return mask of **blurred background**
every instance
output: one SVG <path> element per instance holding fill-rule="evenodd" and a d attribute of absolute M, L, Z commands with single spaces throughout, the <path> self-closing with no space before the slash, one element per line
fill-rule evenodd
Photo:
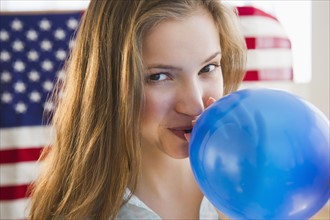
<path fill-rule="evenodd" d="M 46 112 L 51 112 L 55 106 L 47 100 L 48 95 L 52 90 L 56 79 L 65 79 L 65 73 L 62 68 L 69 51 L 74 45 L 74 34 L 83 10 L 87 8 L 89 0 L 0 0 L 1 13 L 0 18 L 0 75 L 1 79 L 0 96 L 0 187 L 0 219 L 23 219 L 27 217 L 28 195 L 28 186 L 35 178 L 40 167 L 36 162 L 43 147 L 51 144 L 51 128 L 45 124 L 43 116 Z M 226 4 L 237 8 L 243 33 L 249 50 L 246 76 L 240 89 L 261 87 L 272 88 L 290 91 L 314 104 L 329 118 L 329 59 L 329 10 L 330 6 L 328 0 L 287 0 L 283 1 L 259 0 L 223 0 Z M 329 203 L 312 219 L 329 219 Z"/>

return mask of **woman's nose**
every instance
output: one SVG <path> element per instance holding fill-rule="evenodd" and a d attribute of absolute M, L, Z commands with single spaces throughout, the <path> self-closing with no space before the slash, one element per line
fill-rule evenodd
<path fill-rule="evenodd" d="M 176 111 L 179 113 L 187 115 L 192 117 L 196 117 L 200 115 L 204 110 L 203 95 L 203 91 L 201 87 L 195 82 L 196 83 L 191 83 L 182 87 L 180 91 L 180 92 L 176 106 Z"/>

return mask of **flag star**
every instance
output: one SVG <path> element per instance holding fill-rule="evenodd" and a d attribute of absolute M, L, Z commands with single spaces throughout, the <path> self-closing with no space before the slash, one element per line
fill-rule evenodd
<path fill-rule="evenodd" d="M 32 61 L 37 61 L 39 57 L 39 55 L 37 51 L 33 50 L 32 50 L 28 52 L 27 55 L 29 60 Z"/>
<path fill-rule="evenodd" d="M 58 95 L 59 99 L 63 99 L 65 94 L 63 90 L 60 90 L 58 94 L 60 95 Z"/>
<path fill-rule="evenodd" d="M 65 50 L 61 49 L 60 49 L 58 50 L 57 50 L 55 55 L 57 59 L 63 61 L 61 60 L 65 60 L 66 56 L 67 55 Z"/>
<path fill-rule="evenodd" d="M 44 110 L 50 112 L 54 110 L 54 106 L 53 102 L 47 101 L 44 103 Z"/>
<path fill-rule="evenodd" d="M 44 90 L 48 91 L 48 92 L 52 90 L 53 88 L 53 82 L 48 80 L 44 82 L 43 85 Z"/>
<path fill-rule="evenodd" d="M 18 72 L 23 72 L 25 69 L 25 63 L 19 60 L 18 60 L 14 62 L 13 66 L 14 70 L 16 70 Z"/>
<path fill-rule="evenodd" d="M 41 100 L 41 96 L 39 92 L 37 91 L 32 91 L 29 96 L 29 97 L 32 102 L 36 102 L 35 103 L 40 101 Z"/>
<path fill-rule="evenodd" d="M 29 77 L 28 75 L 29 79 L 33 82 L 35 82 L 39 81 L 40 77 L 40 76 L 38 72 L 34 70 L 33 70 L 29 73 Z"/>
<path fill-rule="evenodd" d="M 3 103 L 7 103 L 11 102 L 13 98 L 11 94 L 7 92 L 4 92 L 1 97 L 1 99 Z"/>
<path fill-rule="evenodd" d="M 66 35 L 64 30 L 62 29 L 58 29 L 56 30 L 54 35 L 57 40 L 63 40 L 64 39 Z"/>
<path fill-rule="evenodd" d="M 51 71 L 53 68 L 53 64 L 50 60 L 46 60 L 42 62 L 41 65 L 42 69 L 44 69 L 46 71 Z"/>
<path fill-rule="evenodd" d="M 20 20 L 16 18 L 16 19 L 12 21 L 11 26 L 11 28 L 15 31 L 19 31 L 23 28 L 23 24 L 21 20 L 20 22 Z"/>
<path fill-rule="evenodd" d="M 65 78 L 65 71 L 63 70 L 61 70 L 57 72 L 57 75 L 58 79 L 63 81 Z"/>
<path fill-rule="evenodd" d="M 26 88 L 25 84 L 22 82 L 17 82 L 14 84 L 14 88 L 17 93 L 21 93 L 25 92 Z"/>
<path fill-rule="evenodd" d="M 5 51 L 1 51 L 0 54 L 0 60 L 5 62 L 9 60 L 10 60 L 11 56 L 9 52 L 4 50 Z"/>
<path fill-rule="evenodd" d="M 9 39 L 9 35 L 7 31 L 3 30 L 1 30 L 0 33 L 0 41 L 7 41 Z"/>
<path fill-rule="evenodd" d="M 27 39 L 31 41 L 33 41 L 37 40 L 38 36 L 37 32 L 35 30 L 31 29 L 26 33 L 26 35 Z"/>
<path fill-rule="evenodd" d="M 39 26 L 41 30 L 48 31 L 51 27 L 51 22 L 45 18 L 44 18 L 39 22 Z"/>
<path fill-rule="evenodd" d="M 70 18 L 67 22 L 67 26 L 68 28 L 73 30 L 77 28 L 78 24 L 78 23 L 77 19 L 74 18 Z"/>
<path fill-rule="evenodd" d="M 47 40 L 43 40 L 40 45 L 43 50 L 48 51 L 52 48 L 52 44 L 49 40 L 45 39 Z"/>
<path fill-rule="evenodd" d="M 15 107 L 15 111 L 18 113 L 23 113 L 27 111 L 27 107 L 25 103 L 21 102 L 18 102 Z"/>
<path fill-rule="evenodd" d="M 24 45 L 22 41 L 18 40 L 15 40 L 12 45 L 13 50 L 16 51 L 22 51 L 24 49 Z"/>
<path fill-rule="evenodd" d="M 69 44 L 69 48 L 72 49 L 75 45 L 76 41 L 75 43 L 75 40 L 70 40 Z"/>
<path fill-rule="evenodd" d="M 10 73 L 6 71 L 4 72 L 2 72 L 1 75 L 1 81 L 6 83 L 11 81 L 12 78 Z"/>

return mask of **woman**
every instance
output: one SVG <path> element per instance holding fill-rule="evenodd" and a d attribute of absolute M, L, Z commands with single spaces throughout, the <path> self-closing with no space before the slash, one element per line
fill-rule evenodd
<path fill-rule="evenodd" d="M 62 86 L 63 94 L 54 117 L 54 124 L 56 135 L 52 149 L 46 158 L 43 171 L 35 185 L 32 196 L 31 219 L 62 218 L 66 219 L 149 218 L 194 219 L 206 216 L 201 214 L 208 211 L 210 204 L 205 200 L 193 177 L 188 158 L 188 141 L 193 121 L 215 100 L 236 89 L 241 81 L 244 73 L 245 55 L 245 44 L 238 31 L 235 15 L 232 11 L 227 9 L 217 0 L 177 0 L 99 1 L 93 0 L 84 15 L 77 38 L 77 42 L 68 64 L 66 81 Z"/>

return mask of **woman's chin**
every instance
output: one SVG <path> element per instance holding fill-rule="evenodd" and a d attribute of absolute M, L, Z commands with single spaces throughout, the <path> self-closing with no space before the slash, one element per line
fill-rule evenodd
<path fill-rule="evenodd" d="M 170 157 L 174 159 L 185 159 L 189 157 L 189 144 L 190 143 L 187 142 L 178 144 L 177 145 L 176 147 L 171 149 L 171 150 L 166 152 L 166 154 Z"/>

